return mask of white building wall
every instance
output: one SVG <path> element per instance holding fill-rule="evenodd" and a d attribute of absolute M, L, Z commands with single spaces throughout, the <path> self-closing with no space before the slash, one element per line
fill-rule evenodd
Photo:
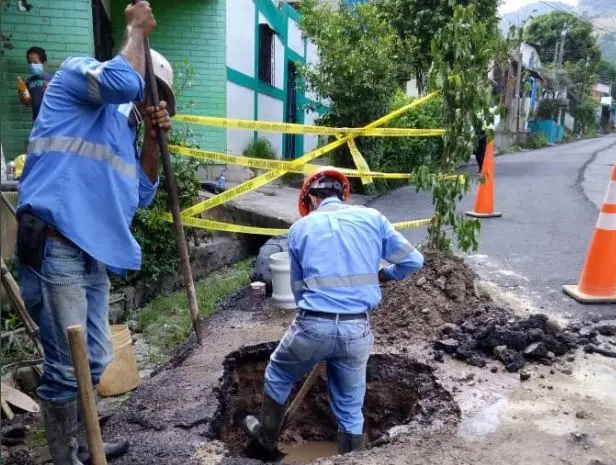
<path fill-rule="evenodd" d="M 318 57 L 317 48 L 312 41 L 308 40 L 306 50 L 306 65 L 316 65 L 319 61 Z M 317 101 L 317 94 L 313 91 L 308 90 L 305 94 L 306 98 Z"/>
<path fill-rule="evenodd" d="M 288 25 L 287 35 L 288 39 L 288 45 L 293 51 L 304 57 L 304 45 L 302 37 L 302 33 L 297 24 L 294 20 L 290 19 L 289 18 Z"/>
<path fill-rule="evenodd" d="M 252 120 L 254 108 L 254 91 L 235 84 L 231 82 L 227 82 L 227 116 L 230 118 L 245 119 Z M 230 153 L 237 154 L 241 154 L 243 150 L 253 138 L 253 132 L 248 130 L 227 129 L 227 149 Z"/>
<path fill-rule="evenodd" d="M 317 148 L 318 144 L 318 140 L 319 136 L 315 135 L 304 135 L 304 153 L 306 153 Z M 314 121 L 318 116 L 317 112 L 306 111 L 305 116 L 304 124 L 309 125 L 315 125 Z"/>
<path fill-rule="evenodd" d="M 254 65 L 255 59 L 254 55 L 255 45 L 255 38 L 254 34 L 255 28 L 254 22 L 255 16 L 255 6 L 253 1 L 243 0 L 226 0 L 226 62 L 227 66 L 245 74 L 251 77 L 255 75 Z"/>
<path fill-rule="evenodd" d="M 284 89 L 284 47 L 278 35 L 275 35 L 274 63 L 274 81 L 275 87 L 280 89 Z"/>
<path fill-rule="evenodd" d="M 542 67 L 542 64 L 536 48 L 526 43 L 521 43 L 520 48 L 520 52 L 522 56 L 522 62 L 525 67 L 530 68 L 531 60 L 532 58 L 532 65 L 533 63 L 532 69 L 537 69 Z"/>
<path fill-rule="evenodd" d="M 565 113 L 564 120 L 564 126 L 570 131 L 574 131 L 575 127 L 575 118 L 569 113 Z"/>
<path fill-rule="evenodd" d="M 263 94 L 258 94 L 258 121 L 277 122 L 283 122 L 283 102 Z M 282 159 L 283 147 L 283 137 L 281 133 L 263 132 L 258 132 L 259 137 L 268 139 L 271 143 L 276 153 L 278 159 Z"/>

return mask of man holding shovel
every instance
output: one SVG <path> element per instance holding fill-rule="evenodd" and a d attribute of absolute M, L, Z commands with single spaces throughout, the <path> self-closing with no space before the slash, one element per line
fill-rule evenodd
<path fill-rule="evenodd" d="M 158 150 L 155 127 L 168 131 L 175 108 L 175 100 L 172 89 L 173 73 L 170 65 L 162 55 L 151 51 L 158 88 L 164 99 L 157 108 L 146 106 L 144 77 L 146 72 L 144 43 L 156 25 L 149 3 L 143 2 L 126 8 L 125 15 L 127 25 L 124 44 L 119 55 L 104 63 L 88 57 L 69 57 L 62 65 L 48 86 L 41 110 L 30 136 L 27 158 L 20 185 L 17 213 L 19 221 L 18 238 L 19 277 L 24 302 L 39 327 L 45 355 L 43 376 L 38 390 L 52 459 L 55 465 L 79 465 L 89 460 L 85 434 L 77 403 L 77 387 L 65 327 L 80 324 L 86 332 L 92 383 L 96 387 L 106 366 L 113 359 L 108 316 L 109 270 L 124 276 L 128 270 L 138 270 L 141 264 L 141 249 L 129 230 L 136 208 L 149 206 L 158 188 Z M 105 444 L 105 452 L 110 458 L 126 452 L 129 442 L 121 440 Z M 143 120 L 145 126 L 143 147 L 138 151 L 136 145 L 138 128 Z"/>
<path fill-rule="evenodd" d="M 374 209 L 344 204 L 350 193 L 349 181 L 344 174 L 333 168 L 325 168 L 307 177 L 300 192 L 299 209 L 302 218 L 292 226 L 289 232 L 289 249 L 292 285 L 299 310 L 298 315 L 271 356 L 265 375 L 263 402 L 260 421 L 249 415 L 244 421 L 244 430 L 270 454 L 275 451 L 284 419 L 285 406 L 294 384 L 303 377 L 320 361 L 327 361 L 327 380 L 331 407 L 338 424 L 338 453 L 362 450 L 365 446 L 362 409 L 366 387 L 366 368 L 373 342 L 369 321 L 369 312 L 377 307 L 381 300 L 380 282 L 402 279 L 423 266 L 423 257 L 392 225 L 384 216 Z M 389 266 L 379 270 L 381 259 L 391 262 Z"/>

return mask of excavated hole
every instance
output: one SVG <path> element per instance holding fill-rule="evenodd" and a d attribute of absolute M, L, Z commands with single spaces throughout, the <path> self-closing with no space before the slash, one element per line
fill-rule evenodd
<path fill-rule="evenodd" d="M 389 429 L 395 426 L 408 425 L 413 430 L 428 428 L 448 423 L 457 423 L 460 411 L 451 394 L 439 384 L 430 366 L 401 355 L 374 354 L 370 357 L 367 369 L 367 390 L 364 404 L 365 430 L 369 442 L 378 441 L 372 445 L 385 444 Z M 215 438 L 225 442 L 233 455 L 247 457 L 250 453 L 246 446 L 250 443 L 238 424 L 249 413 L 259 413 L 261 405 L 264 373 L 269 357 L 277 343 L 265 343 L 254 346 L 245 347 L 228 355 L 224 362 L 224 370 L 219 395 L 220 402 L 212 426 Z M 291 419 L 282 432 L 280 442 L 283 448 L 308 442 L 335 442 L 337 427 L 329 407 L 326 383 L 326 375 L 323 371 L 301 406 Z M 303 379 L 296 386 L 290 400 L 302 385 Z"/>

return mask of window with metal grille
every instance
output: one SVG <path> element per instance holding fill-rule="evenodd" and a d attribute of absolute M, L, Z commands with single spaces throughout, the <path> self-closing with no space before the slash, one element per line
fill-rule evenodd
<path fill-rule="evenodd" d="M 274 31 L 266 24 L 259 24 L 259 58 L 258 79 L 272 85 L 274 84 L 274 35 Z"/>

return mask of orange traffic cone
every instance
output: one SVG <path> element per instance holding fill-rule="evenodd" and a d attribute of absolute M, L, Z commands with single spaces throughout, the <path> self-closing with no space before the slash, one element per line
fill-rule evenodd
<path fill-rule="evenodd" d="M 578 285 L 565 285 L 563 289 L 565 293 L 582 303 L 611 303 L 616 302 L 616 163 L 613 168 L 606 196 L 600 211 L 598 219 Z"/>
<path fill-rule="evenodd" d="M 484 180 L 478 187 L 473 211 L 467 211 L 465 215 L 478 218 L 501 217 L 502 213 L 494 211 L 494 144 L 491 140 L 486 146 L 481 175 Z"/>

